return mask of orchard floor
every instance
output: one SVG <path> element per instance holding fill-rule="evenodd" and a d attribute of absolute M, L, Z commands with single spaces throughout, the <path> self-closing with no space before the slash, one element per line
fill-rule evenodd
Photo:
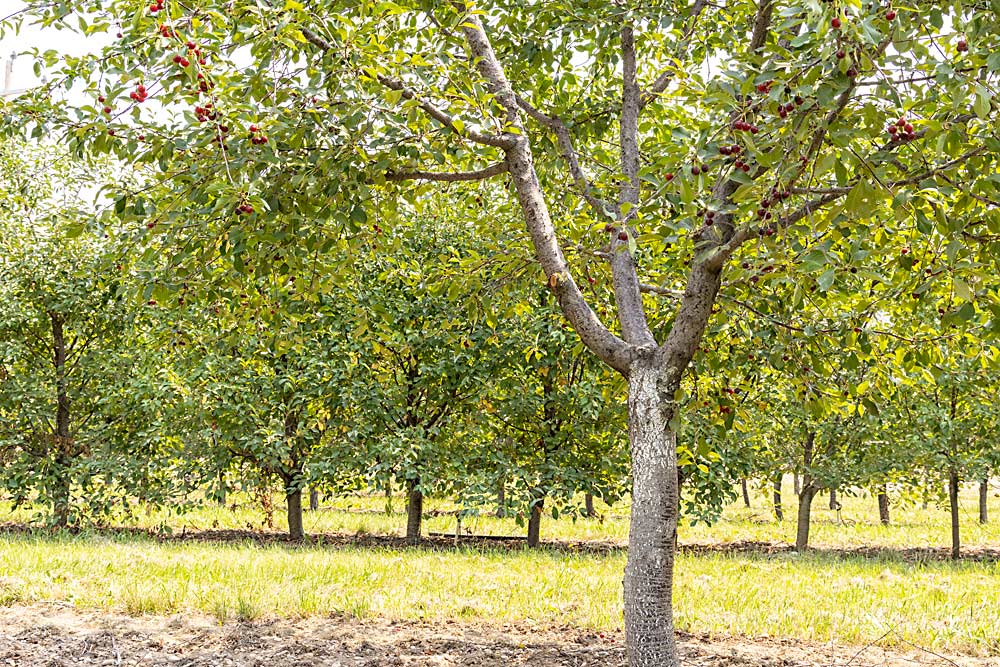
<path fill-rule="evenodd" d="M 274 619 L 220 624 L 212 617 L 193 614 L 166 616 L 131 616 L 76 610 L 69 604 L 50 603 L 0 608 L 0 664 L 4 667 L 386 667 L 515 667 L 616 667 L 625 665 L 621 633 L 602 634 L 572 629 L 537 629 L 527 625 L 493 625 L 447 622 L 435 624 L 337 618 Z M 682 663 L 697 667 L 813 667 L 912 667 L 923 666 L 1000 667 L 1000 659 L 947 656 L 919 650 L 890 651 L 872 646 L 859 648 L 799 641 L 747 640 L 684 635 L 680 643 Z"/>

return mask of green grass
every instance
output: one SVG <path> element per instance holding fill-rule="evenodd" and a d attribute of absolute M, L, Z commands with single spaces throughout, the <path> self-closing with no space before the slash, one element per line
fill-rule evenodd
<path fill-rule="evenodd" d="M 10 604 L 49 600 L 68 601 L 80 607 L 149 614 L 199 611 L 224 621 L 272 616 L 343 615 L 432 621 L 478 619 L 494 623 L 517 622 L 611 630 L 621 629 L 621 579 L 625 556 L 545 551 L 483 551 L 461 548 L 451 551 L 349 547 L 341 549 L 186 542 L 157 542 L 145 537 L 10 535 L 0 536 L 0 601 Z M 788 554 L 773 555 L 680 555 L 677 566 L 676 611 L 680 629 L 727 635 L 772 636 L 862 644 L 875 640 L 892 627 L 897 632 L 884 643 L 910 641 L 930 648 L 979 654 L 1000 653 L 1000 565 L 971 562 L 907 564 L 899 561 Z"/>
<path fill-rule="evenodd" d="M 810 544 L 817 547 L 847 548 L 872 546 L 894 548 L 950 546 L 950 519 L 947 510 L 932 503 L 925 511 L 918 506 L 891 507 L 892 525 L 882 526 L 878 521 L 876 499 L 868 495 L 838 497 L 843 506 L 839 516 L 829 509 L 826 495 L 815 498 Z M 796 499 L 789 480 L 784 489 L 784 522 L 775 521 L 771 508 L 769 491 L 752 490 L 752 509 L 745 509 L 740 501 L 728 507 L 716 524 L 681 525 L 679 533 L 681 543 L 724 543 L 747 540 L 786 543 L 794 543 Z M 401 535 L 405 526 L 404 501 L 399 497 L 392 498 L 392 513 L 386 514 L 386 499 L 382 495 L 354 496 L 324 499 L 320 512 L 305 512 L 304 522 L 307 533 Z M 287 530 L 280 498 L 274 497 L 273 529 L 266 526 L 261 509 L 240 496 L 234 496 L 236 510 L 210 504 L 178 517 L 163 510 L 139 514 L 135 525 L 151 529 L 166 524 L 176 532 L 213 529 Z M 624 545 L 628 534 L 628 506 L 624 502 L 610 508 L 598 501 L 597 508 L 603 519 L 542 518 L 542 540 L 577 541 L 607 541 Z M 971 486 L 963 489 L 961 500 L 961 531 L 963 547 L 1000 547 L 1000 498 L 994 490 L 989 499 L 992 525 L 978 524 L 976 489 Z M 511 518 L 497 519 L 485 508 L 482 516 L 463 519 L 463 529 L 477 534 L 524 535 L 526 529 Z M 427 516 L 424 530 L 453 533 L 457 522 L 452 515 Z M 455 510 L 458 506 L 447 500 L 428 498 L 424 506 L 429 512 Z M 0 507 L 0 521 L 27 521 L 30 512 L 6 513 Z"/>
<path fill-rule="evenodd" d="M 559 550 L 482 550 L 461 547 L 451 550 L 266 545 L 247 543 L 161 542 L 142 535 L 85 532 L 78 535 L 0 532 L 0 605 L 50 600 L 67 601 L 81 607 L 147 614 L 198 611 L 223 620 L 279 616 L 344 614 L 362 618 L 377 616 L 434 621 L 479 619 L 493 623 L 520 622 L 610 630 L 621 628 L 621 580 L 625 554 Z M 724 635 L 767 636 L 866 644 L 894 630 L 882 643 L 910 642 L 933 649 L 978 654 L 1000 654 L 1000 564 L 976 561 L 907 563 L 889 553 L 878 559 L 821 552 L 806 554 L 681 553 L 677 561 L 675 610 L 680 629 Z M 821 547 L 904 547 L 947 546 L 949 538 L 948 513 L 941 508 L 894 508 L 893 526 L 879 526 L 873 497 L 844 498 L 840 524 L 823 497 L 817 499 L 812 544 Z M 794 538 L 794 496 L 786 489 L 786 521 L 775 523 L 763 493 L 753 495 L 754 509 L 730 506 L 717 526 L 683 526 L 682 543 L 720 543 L 741 540 L 789 542 Z M 331 499 L 320 512 L 306 513 L 307 531 L 399 535 L 404 522 L 400 513 L 384 514 L 384 496 Z M 175 530 L 261 527 L 261 511 L 247 505 L 235 509 L 206 507 L 180 517 L 156 512 L 141 515 L 139 523 L 148 528 L 165 523 Z M 623 543 L 627 533 L 626 506 L 601 507 L 605 520 L 545 519 L 542 536 L 551 540 L 602 540 Z M 974 489 L 963 494 L 962 532 L 965 545 L 1000 547 L 1000 528 L 976 524 Z M 477 533 L 523 534 L 513 520 L 483 517 L 463 523 Z M 429 517 L 426 527 L 436 531 L 454 531 L 454 517 Z M 0 521 L 24 520 L 26 512 L 0 514 Z M 1000 501 L 990 497 L 992 516 L 1000 524 Z M 453 508 L 447 501 L 430 501 L 429 510 Z M 274 530 L 283 530 L 281 513 L 276 513 Z"/>

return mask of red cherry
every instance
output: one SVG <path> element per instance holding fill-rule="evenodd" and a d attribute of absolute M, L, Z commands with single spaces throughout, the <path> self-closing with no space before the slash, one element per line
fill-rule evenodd
<path fill-rule="evenodd" d="M 846 52 L 842 49 L 838 49 L 840 50 L 836 51 L 835 55 L 837 59 L 844 59 L 846 56 Z"/>
<path fill-rule="evenodd" d="M 669 182 L 674 178 L 674 174 L 672 172 L 668 172 L 664 175 L 665 181 Z"/>
<path fill-rule="evenodd" d="M 621 241 L 627 241 L 628 239 L 628 233 L 624 231 L 621 231 L 618 235 L 618 239 Z"/>
<path fill-rule="evenodd" d="M 897 127 L 901 127 L 905 126 L 906 122 L 903 118 L 899 118 L 896 122 Z"/>
<path fill-rule="evenodd" d="M 886 19 L 890 21 L 894 20 L 896 16 L 896 12 L 893 10 L 889 10 L 886 14 Z"/>
<path fill-rule="evenodd" d="M 889 126 L 888 131 L 889 133 L 894 135 L 898 132 L 898 128 L 896 125 L 893 125 Z"/>
<path fill-rule="evenodd" d="M 109 129 L 107 133 L 110 136 L 115 136 L 116 133 L 114 129 Z"/>
<path fill-rule="evenodd" d="M 697 176 L 701 173 L 701 169 L 699 165 L 695 165 L 691 167 L 691 172 L 692 174 Z"/>
<path fill-rule="evenodd" d="M 111 107 L 107 106 L 106 105 L 103 109 L 103 112 L 106 114 L 110 114 L 112 111 Z"/>
<path fill-rule="evenodd" d="M 193 41 L 188 41 L 186 44 L 187 48 L 191 50 L 195 50 L 196 49 L 196 45 Z"/>
<path fill-rule="evenodd" d="M 186 68 L 190 65 L 190 61 L 187 58 L 181 57 L 179 63 L 182 67 Z"/>
<path fill-rule="evenodd" d="M 98 102 L 103 104 L 106 100 L 106 99 L 103 95 L 98 97 Z"/>
<path fill-rule="evenodd" d="M 180 64 L 183 59 L 181 55 L 175 55 L 172 60 L 176 64 Z"/>
<path fill-rule="evenodd" d="M 967 41 L 963 40 L 958 40 L 956 47 L 958 52 L 966 52 L 968 49 Z"/>
<path fill-rule="evenodd" d="M 832 19 L 831 24 L 832 28 L 837 29 L 839 30 L 842 26 L 842 22 L 840 18 L 836 17 Z"/>
<path fill-rule="evenodd" d="M 913 132 L 913 128 L 912 124 L 908 123 L 907 122 L 904 126 L 904 130 L 908 133 L 912 133 Z"/>

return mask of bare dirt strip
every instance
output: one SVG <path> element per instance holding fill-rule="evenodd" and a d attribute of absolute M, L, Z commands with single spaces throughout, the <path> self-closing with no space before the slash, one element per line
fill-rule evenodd
<path fill-rule="evenodd" d="M 579 630 L 457 623 L 435 624 L 335 618 L 278 619 L 220 624 L 209 617 L 196 614 L 132 617 L 109 613 L 77 610 L 66 604 L 38 604 L 0 608 L 0 667 L 455 667 L 623 667 L 625 663 L 621 634 L 606 635 Z M 683 664 L 696 667 L 922 667 L 1000 667 L 1000 659 L 939 655 L 913 647 L 905 651 L 781 640 L 724 638 L 682 635 L 680 645 Z"/>

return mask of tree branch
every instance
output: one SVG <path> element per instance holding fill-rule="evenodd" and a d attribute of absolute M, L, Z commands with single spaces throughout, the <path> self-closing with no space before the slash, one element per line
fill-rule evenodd
<path fill-rule="evenodd" d="M 389 89 L 399 91 L 404 99 L 415 100 L 426 113 L 443 125 L 456 135 L 481 144 L 502 148 L 509 148 L 512 144 L 512 138 L 502 135 L 489 135 L 458 127 L 450 115 L 428 101 L 423 99 L 414 91 L 398 80 L 379 74 L 377 78 L 378 82 Z M 334 48 L 332 44 L 303 26 L 300 30 L 307 41 L 325 52 L 331 52 Z"/>
<path fill-rule="evenodd" d="M 508 172 L 506 161 L 501 161 L 482 169 L 465 172 L 436 172 L 422 171 L 398 172 L 387 172 L 384 180 L 391 181 L 424 180 L 446 182 L 459 182 L 484 180 Z"/>
<path fill-rule="evenodd" d="M 637 65 L 634 30 L 632 24 L 624 23 L 621 30 L 622 70 L 622 108 L 620 123 L 621 168 L 624 180 L 621 186 L 619 220 L 622 229 L 627 229 L 631 219 L 635 217 L 639 205 L 640 183 L 639 177 L 640 159 L 638 136 L 638 126 L 640 106 L 640 91 L 637 79 Z M 640 292 L 636 264 L 629 247 L 629 238 L 622 240 L 618 234 L 613 234 L 611 241 L 611 260 L 612 276 L 619 321 L 624 338 L 627 342 L 644 346 L 654 346 L 656 342 L 649 328 Z"/>
<path fill-rule="evenodd" d="M 612 333 L 600 320 L 588 304 L 570 272 L 568 264 L 560 246 L 534 165 L 529 140 L 524 132 L 517 98 L 497 58 L 478 14 L 469 12 L 464 18 L 462 30 L 474 62 L 488 89 L 505 113 L 505 125 L 518 132 L 507 134 L 513 144 L 505 148 L 508 166 L 536 256 L 548 279 L 548 284 L 553 291 L 563 312 L 584 343 L 603 361 L 623 374 L 627 375 L 635 352 L 634 348 Z M 465 2 L 456 4 L 461 12 L 466 10 Z"/>
<path fill-rule="evenodd" d="M 644 91 L 641 96 L 640 103 L 641 108 L 649 104 L 659 95 L 664 92 L 677 73 L 677 64 L 686 54 L 690 45 L 690 39 L 694 31 L 699 15 L 710 3 L 706 0 L 695 0 L 691 8 L 688 19 L 688 24 L 681 38 L 677 43 L 671 58 L 673 66 L 660 73 L 648 90 Z"/>
<path fill-rule="evenodd" d="M 518 94 L 516 99 L 519 106 L 524 110 L 527 115 L 549 129 L 555 134 L 560 151 L 567 164 L 571 176 L 584 199 L 603 217 L 612 217 L 613 205 L 595 195 L 593 186 L 590 180 L 583 171 L 568 127 L 561 118 L 543 113 Z"/>

